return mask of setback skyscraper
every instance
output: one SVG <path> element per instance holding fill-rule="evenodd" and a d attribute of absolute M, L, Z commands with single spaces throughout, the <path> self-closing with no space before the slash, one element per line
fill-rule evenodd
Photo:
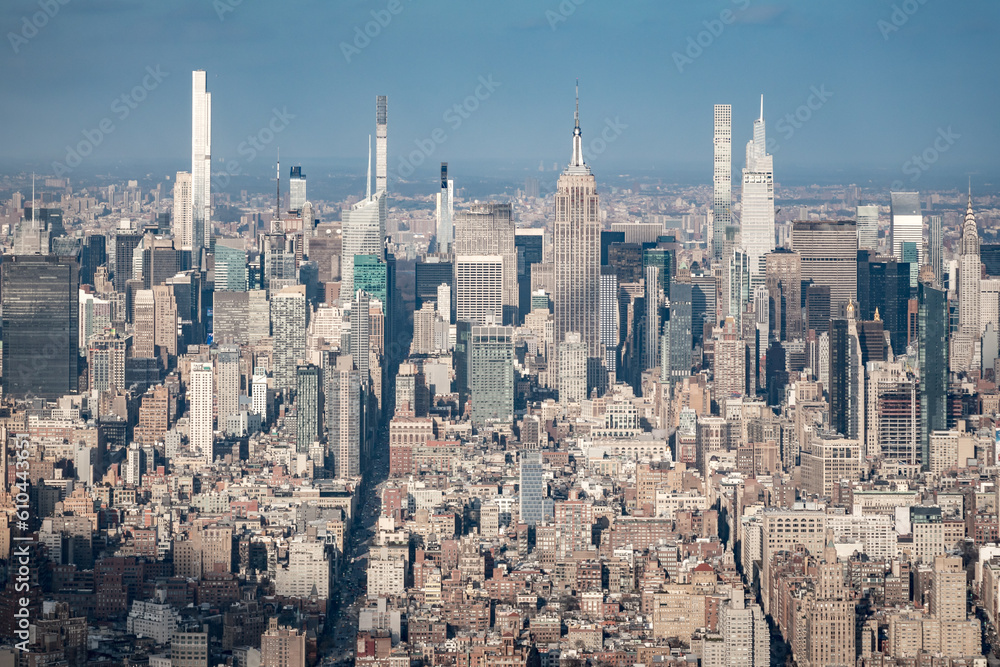
<path fill-rule="evenodd" d="M 600 234 L 599 203 L 595 178 L 584 161 L 577 96 L 577 105 L 573 135 L 573 153 L 570 163 L 559 178 L 555 197 L 554 246 L 555 294 L 555 316 L 554 321 L 555 347 L 565 340 L 566 332 L 577 331 L 587 348 L 588 360 L 600 357 L 599 326 L 598 320 L 599 306 Z M 557 368 L 557 364 L 550 364 L 550 369 Z M 588 377 L 588 387 L 593 381 Z"/>
<path fill-rule="evenodd" d="M 512 324 L 516 318 L 518 301 L 517 280 L 517 256 L 515 246 L 515 226 L 510 203 L 485 203 L 473 205 L 470 209 L 458 212 L 454 219 L 454 250 L 457 265 L 467 256 L 485 255 L 490 256 L 500 256 L 502 260 L 502 324 Z"/>
<path fill-rule="evenodd" d="M 765 151 L 766 142 L 762 95 L 760 117 L 754 121 L 753 137 L 748 143 L 746 149 L 746 166 L 742 174 L 741 220 L 742 241 L 750 260 L 750 271 L 756 282 L 762 283 L 764 271 L 764 256 L 775 248 L 775 226 L 773 168 L 773 157 Z"/>

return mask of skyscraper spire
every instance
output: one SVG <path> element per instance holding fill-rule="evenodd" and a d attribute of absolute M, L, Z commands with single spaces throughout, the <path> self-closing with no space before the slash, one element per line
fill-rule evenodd
<path fill-rule="evenodd" d="M 579 169 L 586 168 L 582 152 L 582 133 L 579 121 L 579 86 L 577 79 L 576 90 L 576 107 L 574 117 L 573 146 L 573 155 L 569 167 L 570 171 L 575 168 Z"/>
<path fill-rule="evenodd" d="M 368 151 L 367 174 L 366 198 L 371 200 L 371 135 L 369 135 L 368 142 Z"/>
<path fill-rule="evenodd" d="M 762 122 L 763 120 L 763 94 L 761 94 L 760 107 L 760 113 L 759 118 Z"/>

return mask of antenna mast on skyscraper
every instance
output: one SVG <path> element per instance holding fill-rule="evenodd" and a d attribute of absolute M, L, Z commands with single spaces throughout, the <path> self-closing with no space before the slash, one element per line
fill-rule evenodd
<path fill-rule="evenodd" d="M 276 199 L 275 220 L 280 222 L 280 148 L 277 148 L 276 178 Z"/>

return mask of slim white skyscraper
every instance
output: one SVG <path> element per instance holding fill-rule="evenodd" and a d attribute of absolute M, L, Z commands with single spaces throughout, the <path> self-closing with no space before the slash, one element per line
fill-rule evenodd
<path fill-rule="evenodd" d="M 326 368 L 324 374 L 326 411 L 324 420 L 327 426 L 327 450 L 329 459 L 333 461 L 332 467 L 338 478 L 349 478 L 359 476 L 361 468 L 361 384 L 358 371 L 354 366 L 351 355 L 338 355 L 331 367 Z"/>
<path fill-rule="evenodd" d="M 512 324 L 516 318 L 518 302 L 517 267 L 517 254 L 515 246 L 515 225 L 512 209 L 510 203 L 476 203 L 469 209 L 459 211 L 454 218 L 454 251 L 456 258 L 467 255 L 498 255 L 502 257 L 502 286 L 503 324 Z"/>
<path fill-rule="evenodd" d="M 857 220 L 858 250 L 867 249 L 873 251 L 877 251 L 878 235 L 878 206 L 872 205 L 859 205 L 857 208 Z"/>
<path fill-rule="evenodd" d="M 267 421 L 267 377 L 266 370 L 259 368 L 255 368 L 253 373 L 252 382 L 252 408 L 253 412 L 259 415 L 262 423 Z"/>
<path fill-rule="evenodd" d="M 192 250 L 193 232 L 192 176 L 191 172 L 177 171 L 173 191 L 173 211 L 172 230 L 175 242 L 180 249 Z"/>
<path fill-rule="evenodd" d="M 194 70 L 192 78 L 192 220 L 192 263 L 200 267 L 201 250 L 209 246 L 211 230 L 211 95 L 206 89 L 206 72 L 202 70 Z"/>
<path fill-rule="evenodd" d="M 190 405 L 189 441 L 192 448 L 200 450 L 207 465 L 212 463 L 214 376 L 212 363 L 192 362 L 191 368 L 189 393 Z"/>
<path fill-rule="evenodd" d="M 376 192 L 387 192 L 387 96 L 381 95 L 376 97 Z"/>
<path fill-rule="evenodd" d="M 556 347 L 564 341 L 568 332 L 578 332 L 586 347 L 588 359 L 600 359 L 599 300 L 600 258 L 600 211 L 595 179 L 589 166 L 585 164 L 582 149 L 582 133 L 579 121 L 579 99 L 577 94 L 572 158 L 569 164 L 558 179 L 555 200 L 555 215 L 553 239 L 555 284 L 554 329 Z M 549 369 L 558 368 L 558 364 L 550 364 Z"/>
<path fill-rule="evenodd" d="M 741 220 L 742 240 L 750 260 L 751 275 L 762 279 L 764 272 L 764 256 L 775 249 L 775 227 L 773 171 L 773 158 L 766 151 L 765 123 L 763 117 L 763 96 L 761 96 L 761 115 L 754 121 L 753 138 L 748 143 L 746 149 L 746 166 L 742 173 L 742 187 Z"/>
<path fill-rule="evenodd" d="M 226 430 L 229 416 L 236 415 L 239 411 L 240 379 L 239 356 L 238 346 L 225 345 L 220 347 L 216 361 L 217 381 L 217 418 L 220 431 Z"/>
<path fill-rule="evenodd" d="M 500 255 L 457 255 L 455 263 L 456 313 L 456 321 L 466 321 L 481 325 L 492 324 L 501 324 L 503 315 L 503 296 L 504 258 Z"/>
<path fill-rule="evenodd" d="M 437 252 L 446 253 L 450 251 L 454 237 L 453 217 L 454 213 L 454 181 L 448 179 L 448 163 L 442 162 L 441 169 L 440 191 L 437 195 L 436 224 Z"/>
<path fill-rule="evenodd" d="M 915 244 L 918 257 L 918 264 L 923 264 L 923 240 L 922 236 L 923 224 L 919 194 L 915 192 L 891 192 L 891 199 L 890 241 L 888 251 L 900 261 L 904 261 L 903 252 L 903 243 L 910 242 Z"/>
<path fill-rule="evenodd" d="M 304 206 L 307 200 L 307 180 L 304 173 L 303 175 L 301 166 L 294 166 L 290 168 L 289 187 L 289 207 L 290 211 L 302 212 Z M 303 228 L 308 231 L 311 231 L 310 220 L 303 220 Z"/>
<path fill-rule="evenodd" d="M 712 236 L 713 256 L 717 259 L 722 258 L 726 227 L 732 224 L 731 206 L 732 202 L 731 163 L 731 104 L 716 104 L 714 108 L 714 168 L 713 181 L 714 187 L 713 210 L 714 214 Z"/>

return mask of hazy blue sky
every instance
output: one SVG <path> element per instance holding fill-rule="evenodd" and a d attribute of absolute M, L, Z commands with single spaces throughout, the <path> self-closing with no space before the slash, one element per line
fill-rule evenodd
<path fill-rule="evenodd" d="M 5 164 L 65 162 L 68 147 L 92 140 L 91 162 L 130 160 L 176 161 L 176 169 L 189 168 L 191 69 L 206 68 L 213 97 L 213 152 L 218 170 L 234 159 L 248 172 L 269 168 L 277 145 L 288 164 L 334 159 L 364 158 L 368 133 L 374 133 L 374 97 L 389 95 L 390 170 L 421 141 L 433 151 L 416 175 L 429 175 L 440 160 L 463 163 L 493 158 L 521 168 L 569 160 L 574 78 L 580 77 L 582 125 L 586 144 L 604 133 L 612 141 L 590 160 L 596 173 L 627 169 L 702 170 L 710 182 L 713 103 L 733 104 L 733 169 L 740 169 L 762 92 L 778 181 L 794 170 L 844 172 L 875 170 L 918 187 L 940 173 L 975 171 L 995 180 L 1000 162 L 1000 67 L 1000 4 L 993 0 L 858 0 L 822 2 L 541 0 L 537 1 L 305 0 L 261 3 L 248 0 L 64 0 L 6 1 L 2 7 L 0 156 Z M 271 122 L 274 110 L 294 116 L 260 154 L 239 145 Z M 478 91 L 483 98 L 465 119 L 450 109 Z M 924 152 L 937 158 L 926 169 L 907 160 Z M 135 90 L 144 99 L 132 108 L 119 99 Z M 102 119 L 113 131 L 97 140 Z M 797 111 L 806 122 L 781 120 Z M 499 84 L 489 93 L 479 77 Z M 375 37 L 357 39 L 366 26 Z"/>

